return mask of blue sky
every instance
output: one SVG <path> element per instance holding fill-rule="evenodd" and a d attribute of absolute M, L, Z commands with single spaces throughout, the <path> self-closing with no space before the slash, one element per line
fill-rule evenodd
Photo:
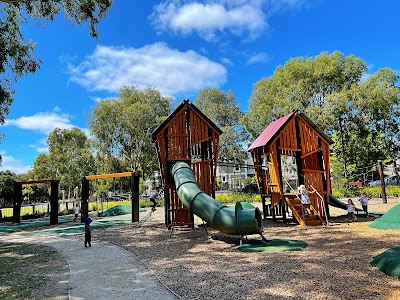
<path fill-rule="evenodd" d="M 15 86 L 15 99 L 5 125 L 0 129 L 6 136 L 0 146 L 3 164 L 0 170 L 10 170 L 17 173 L 26 173 L 31 167 L 38 154 L 48 151 L 46 140 L 48 133 L 57 127 L 62 128 L 78 127 L 87 131 L 85 117 L 100 99 L 115 96 L 122 85 L 135 85 L 142 88 L 149 86 L 156 88 L 164 95 L 174 97 L 176 104 L 185 99 L 193 101 L 198 90 L 209 87 L 217 87 L 225 91 L 232 90 L 241 108 L 246 111 L 254 83 L 264 77 L 272 75 L 277 66 L 283 64 L 291 58 L 301 56 L 314 56 L 324 51 L 332 52 L 337 49 L 346 55 L 353 54 L 365 60 L 369 68 L 367 76 L 384 67 L 400 70 L 400 41 L 399 37 L 400 19 L 400 2 L 385 0 L 378 1 L 370 0 L 339 1 L 319 0 L 244 0 L 162 1 L 158 0 L 132 1 L 114 0 L 111 10 L 98 26 L 99 39 L 90 38 L 87 24 L 73 26 L 60 15 L 55 21 L 44 26 L 37 26 L 33 23 L 23 28 L 26 39 L 31 39 L 37 43 L 36 56 L 44 62 L 37 73 L 23 77 Z"/>

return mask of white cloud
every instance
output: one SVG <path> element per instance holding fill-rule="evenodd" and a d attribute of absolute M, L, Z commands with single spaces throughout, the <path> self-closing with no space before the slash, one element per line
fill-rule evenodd
<path fill-rule="evenodd" d="M 271 56 L 267 53 L 261 52 L 260 53 L 256 53 L 250 56 L 247 62 L 248 65 L 254 64 L 261 63 L 269 62 L 271 60 Z"/>
<path fill-rule="evenodd" d="M 2 157 L 2 163 L 0 167 L 0 171 L 4 171 L 9 170 L 17 174 L 24 174 L 28 172 L 31 168 L 33 166 L 25 165 L 20 161 L 11 156 L 6 155 L 4 151 L 0 153 Z"/>
<path fill-rule="evenodd" d="M 246 32 L 250 38 L 256 38 L 267 26 L 266 18 L 261 6 L 262 1 L 207 1 L 203 3 L 199 1 L 195 2 L 185 2 L 173 0 L 168 0 L 156 5 L 153 13 L 150 17 L 154 26 L 161 31 L 170 30 L 178 34 L 189 34 L 196 31 L 202 38 L 209 41 L 217 39 L 217 35 L 222 33 L 229 32 L 234 35 L 241 36 Z"/>
<path fill-rule="evenodd" d="M 49 149 L 47 144 L 46 139 L 42 139 L 38 141 L 38 144 L 32 144 L 28 145 L 28 147 L 34 149 L 39 153 L 43 153 L 47 154 L 49 153 Z"/>
<path fill-rule="evenodd" d="M 171 49 L 165 43 L 156 43 L 142 48 L 108 47 L 104 46 L 97 46 L 93 54 L 76 66 L 69 65 L 69 69 L 71 76 L 70 80 L 79 84 L 91 90 L 116 92 L 125 85 L 132 86 L 137 86 L 140 88 L 152 87 L 158 89 L 162 95 L 169 96 L 181 93 L 193 92 L 206 87 L 217 86 L 225 82 L 227 71 L 223 65 L 212 61 L 205 57 L 193 51 L 181 52 L 175 49 Z"/>
<path fill-rule="evenodd" d="M 154 7 L 154 11 L 149 17 L 154 27 L 160 32 L 167 31 L 171 31 L 176 34 L 181 34 L 186 35 L 195 32 L 202 38 L 208 41 L 218 40 L 220 36 L 228 33 L 237 36 L 252 40 L 261 35 L 268 27 L 267 19 L 278 11 L 289 9 L 296 9 L 308 4 L 308 0 L 202 0 L 192 1 L 174 0 L 165 0 Z"/>
<path fill-rule="evenodd" d="M 48 154 L 49 153 L 49 149 L 48 146 L 46 147 L 36 147 L 36 151 L 39 153 L 44 153 Z"/>
<path fill-rule="evenodd" d="M 15 126 L 19 128 L 29 130 L 38 131 L 43 134 L 48 134 L 56 128 L 65 129 L 76 127 L 70 123 L 69 115 L 63 114 L 59 114 L 55 112 L 40 112 L 36 114 L 31 116 L 24 116 L 14 119 L 7 119 L 5 122 L 5 126 Z"/>
<path fill-rule="evenodd" d="M 233 64 L 233 62 L 228 58 L 225 57 L 221 58 L 221 61 L 223 64 L 232 66 Z"/>

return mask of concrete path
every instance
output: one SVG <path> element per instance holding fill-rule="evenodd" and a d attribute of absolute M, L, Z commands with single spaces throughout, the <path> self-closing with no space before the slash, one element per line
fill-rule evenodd
<path fill-rule="evenodd" d="M 180 299 L 162 285 L 156 277 L 131 253 L 114 245 L 97 242 L 92 243 L 92 248 L 84 248 L 83 240 L 65 239 L 53 236 L 25 236 L 22 234 L 10 234 L 8 235 L 0 235 L 0 242 L 14 242 L 35 243 L 50 246 L 56 248 L 68 260 L 70 267 L 70 286 L 69 293 L 70 299 L 78 300 L 83 299 L 105 300 L 112 299 L 165 300 Z"/>

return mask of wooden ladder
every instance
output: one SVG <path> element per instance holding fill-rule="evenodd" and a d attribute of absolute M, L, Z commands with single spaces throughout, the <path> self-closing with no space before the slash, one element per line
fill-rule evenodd
<path fill-rule="evenodd" d="M 285 195 L 285 199 L 288 205 L 288 206 L 291 210 L 293 215 L 296 219 L 300 225 L 301 227 L 310 226 L 319 226 L 324 225 L 324 223 L 320 216 L 319 216 L 317 211 L 311 206 L 310 207 L 311 215 L 307 216 L 306 216 L 302 210 L 302 207 L 300 199 L 295 196 L 297 195 Z"/>

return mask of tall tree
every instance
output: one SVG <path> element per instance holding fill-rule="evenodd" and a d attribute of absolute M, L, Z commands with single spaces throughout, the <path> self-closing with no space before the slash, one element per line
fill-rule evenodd
<path fill-rule="evenodd" d="M 88 117 L 88 126 L 91 133 L 96 140 L 96 144 L 98 148 L 98 155 L 107 160 L 111 158 L 119 160 L 131 171 L 141 171 L 148 176 L 157 166 L 157 156 L 151 138 L 152 133 L 155 129 L 169 114 L 172 99 L 168 97 L 162 97 L 157 90 L 150 88 L 142 90 L 135 87 L 125 87 L 120 90 L 119 97 L 114 99 L 106 99 L 99 102 Z"/>
<path fill-rule="evenodd" d="M 41 154 L 35 159 L 33 170 L 28 173 L 31 179 L 56 179 L 60 180 L 60 188 L 68 191 L 69 196 L 76 186 L 80 186 L 82 177 L 95 172 L 95 161 L 92 152 L 90 141 L 82 130 L 77 128 L 67 129 L 61 129 L 57 128 L 48 135 L 47 141 L 49 148 L 49 154 Z"/>
<path fill-rule="evenodd" d="M 0 125 L 4 124 L 5 118 L 8 115 L 10 106 L 13 100 L 12 96 L 14 92 L 13 85 L 20 77 L 29 73 L 35 73 L 40 66 L 41 61 L 36 58 L 34 52 L 35 45 L 33 41 L 27 41 L 23 35 L 21 29 L 23 24 L 27 24 L 31 20 L 38 22 L 53 21 L 56 16 L 64 11 L 65 18 L 79 25 L 87 21 L 90 23 L 90 35 L 94 37 L 98 35 L 96 28 L 100 18 L 103 18 L 111 6 L 113 0 L 65 0 L 43 1 L 17 0 L 0 0 L 0 90 Z"/>
<path fill-rule="evenodd" d="M 48 136 L 47 142 L 49 146 L 49 160 L 54 167 L 56 172 L 55 175 L 60 181 L 60 187 L 68 190 L 68 194 L 75 187 L 80 185 L 83 176 L 93 173 L 95 169 L 94 156 L 93 158 L 90 142 L 85 134 L 82 130 L 77 128 L 65 129 L 64 130 L 56 128 Z"/>
<path fill-rule="evenodd" d="M 14 188 L 14 183 L 16 180 L 16 174 L 8 170 L 6 171 L 0 171 L 0 206 L 12 204 L 13 200 Z"/>
<path fill-rule="evenodd" d="M 242 162 L 248 157 L 244 147 L 249 137 L 243 126 L 239 122 L 243 115 L 242 111 L 236 101 L 232 91 L 225 92 L 216 88 L 202 89 L 198 94 L 194 104 L 223 131 L 220 142 L 219 159 L 223 161 L 236 162 Z"/>

